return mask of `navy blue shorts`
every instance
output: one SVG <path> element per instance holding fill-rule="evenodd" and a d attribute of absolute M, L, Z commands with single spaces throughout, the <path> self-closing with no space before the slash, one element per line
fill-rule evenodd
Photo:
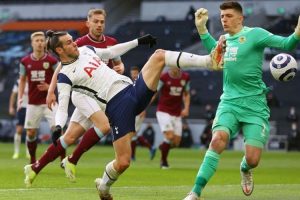
<path fill-rule="evenodd" d="M 128 133 L 135 131 L 135 117 L 140 113 L 147 107 L 151 100 L 151 99 L 155 92 L 150 90 L 146 85 L 143 78 L 140 72 L 138 79 L 132 84 L 128 86 L 122 90 L 109 101 L 106 108 L 106 114 L 109 119 L 113 134 L 113 139 L 114 141 L 122 137 Z"/>
<path fill-rule="evenodd" d="M 26 113 L 26 108 L 22 108 L 18 111 L 17 112 L 16 116 L 17 118 L 17 125 L 24 126 Z"/>

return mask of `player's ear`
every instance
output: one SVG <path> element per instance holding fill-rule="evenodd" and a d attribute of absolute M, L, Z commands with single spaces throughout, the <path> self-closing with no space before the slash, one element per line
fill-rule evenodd
<path fill-rule="evenodd" d="M 89 21 L 87 21 L 85 22 L 87 27 L 90 28 L 90 24 Z"/>
<path fill-rule="evenodd" d="M 55 50 L 58 55 L 61 55 L 63 51 L 63 48 L 61 47 L 56 47 Z"/>

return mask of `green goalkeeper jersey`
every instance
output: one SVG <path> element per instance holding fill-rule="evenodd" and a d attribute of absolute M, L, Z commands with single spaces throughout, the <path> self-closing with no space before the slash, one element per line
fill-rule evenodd
<path fill-rule="evenodd" d="M 273 34 L 261 28 L 254 28 L 245 27 L 238 33 L 234 35 L 226 34 L 226 51 L 224 55 L 223 84 L 223 93 L 220 99 L 231 99 L 262 94 L 266 91 L 266 86 L 262 79 L 262 67 L 264 55 L 263 53 L 265 47 L 272 47 L 290 51 L 296 47 L 300 38 L 298 38 L 293 34 L 288 37 L 284 37 Z M 217 41 L 208 33 L 200 36 L 206 49 L 210 51 L 217 45 Z"/>

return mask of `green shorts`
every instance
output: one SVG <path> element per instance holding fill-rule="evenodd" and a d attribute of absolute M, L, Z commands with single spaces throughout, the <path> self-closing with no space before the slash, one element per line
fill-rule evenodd
<path fill-rule="evenodd" d="M 267 141 L 268 141 L 270 128 L 269 124 L 269 120 L 270 112 L 266 100 L 264 93 L 263 95 L 252 96 L 227 100 L 222 99 L 219 104 L 213 124 L 213 132 L 218 130 L 222 130 L 228 133 L 231 139 L 236 137 L 241 129 L 244 136 L 245 143 L 252 146 L 263 148 Z"/>

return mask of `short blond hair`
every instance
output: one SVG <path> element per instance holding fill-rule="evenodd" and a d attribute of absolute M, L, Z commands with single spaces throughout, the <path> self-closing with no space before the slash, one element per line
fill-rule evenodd
<path fill-rule="evenodd" d="M 89 20 L 92 16 L 96 14 L 100 14 L 104 16 L 105 18 L 106 16 L 106 11 L 104 9 L 100 9 L 92 8 L 94 9 L 90 9 L 88 12 L 87 20 Z"/>
<path fill-rule="evenodd" d="M 39 36 L 44 36 L 45 38 L 45 36 L 44 32 L 40 31 L 36 32 L 35 32 L 31 34 L 31 39 L 32 41 L 34 37 Z"/>

